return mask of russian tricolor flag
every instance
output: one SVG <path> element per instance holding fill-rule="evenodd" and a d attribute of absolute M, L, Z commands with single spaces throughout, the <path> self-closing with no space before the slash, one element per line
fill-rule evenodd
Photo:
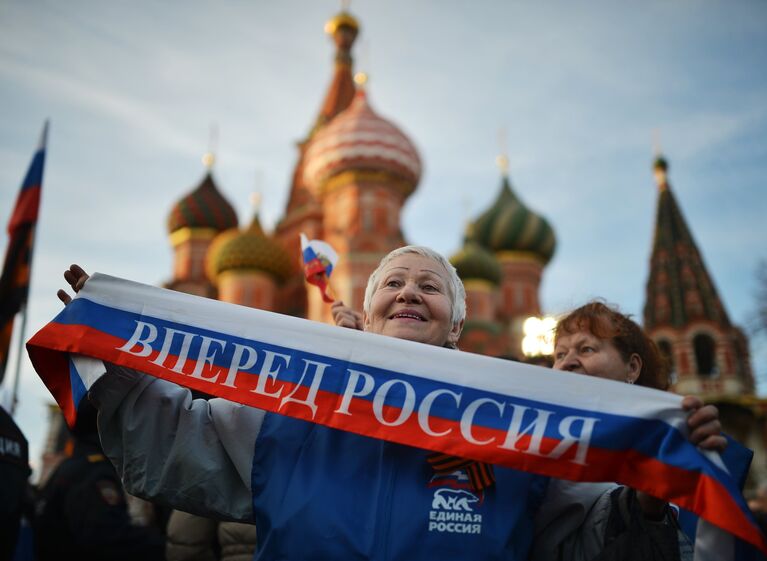
<path fill-rule="evenodd" d="M 15 316 L 25 305 L 29 288 L 31 263 L 35 228 L 38 216 L 47 138 L 48 126 L 46 121 L 37 148 L 23 182 L 7 227 L 9 239 L 0 279 L 0 382 L 4 379 Z"/>
<path fill-rule="evenodd" d="M 334 302 L 334 298 L 328 295 L 329 285 L 328 286 L 329 278 L 338 259 L 338 255 L 332 247 L 324 241 L 318 240 L 308 240 L 305 234 L 301 233 L 301 241 L 302 255 L 304 266 L 304 271 L 307 282 L 316 286 L 320 289 L 324 301 L 328 303 Z"/>
<path fill-rule="evenodd" d="M 7 227 L 10 236 L 22 225 L 36 223 L 38 214 L 43 175 L 48 129 L 48 123 L 46 120 L 38 146 L 23 182 L 14 209 Z"/>

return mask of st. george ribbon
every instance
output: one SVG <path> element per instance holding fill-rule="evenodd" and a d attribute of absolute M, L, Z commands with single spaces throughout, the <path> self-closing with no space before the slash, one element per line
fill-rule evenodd
<path fill-rule="evenodd" d="M 740 493 L 716 453 L 702 453 L 686 439 L 686 414 L 681 408 L 680 395 L 356 331 L 170 291 L 96 273 L 67 307 L 26 344 L 34 367 L 72 424 L 78 403 L 97 379 L 77 369 L 70 353 L 122 365 L 202 392 L 251 406 L 362 435 L 549 476 L 578 481 L 616 481 L 674 503 L 767 553 L 767 543 L 757 528 Z"/>

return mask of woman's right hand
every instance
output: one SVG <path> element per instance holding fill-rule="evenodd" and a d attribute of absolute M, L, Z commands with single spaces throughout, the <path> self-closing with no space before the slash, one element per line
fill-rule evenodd
<path fill-rule="evenodd" d="M 344 305 L 342 301 L 336 300 L 331 307 L 332 316 L 336 325 L 352 329 L 363 330 L 363 317 L 361 313 L 350 308 Z"/>
<path fill-rule="evenodd" d="M 689 431 L 688 439 L 694 445 L 706 450 L 712 450 L 720 453 L 724 452 L 727 445 L 727 439 L 722 433 L 722 427 L 719 418 L 719 410 L 713 405 L 704 403 L 702 399 L 696 396 L 685 396 L 682 402 L 682 408 L 688 412 L 687 424 Z"/>
<path fill-rule="evenodd" d="M 72 264 L 69 269 L 64 272 L 63 277 L 75 293 L 78 293 L 90 276 L 77 264 Z M 72 301 L 72 297 L 64 290 L 60 289 L 57 293 L 58 298 L 66 305 Z"/>

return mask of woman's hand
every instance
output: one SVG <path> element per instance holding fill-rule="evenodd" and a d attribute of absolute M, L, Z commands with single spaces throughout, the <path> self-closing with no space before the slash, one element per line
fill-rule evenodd
<path fill-rule="evenodd" d="M 718 409 L 712 405 L 705 405 L 699 397 L 693 396 L 686 396 L 682 402 L 682 408 L 689 413 L 687 420 L 689 432 L 688 438 L 691 443 L 702 448 L 702 449 L 723 452 L 727 444 L 727 440 L 721 433 L 721 426 Z M 660 520 L 664 515 L 667 502 L 638 491 L 637 496 L 643 515 L 652 520 Z"/>
<path fill-rule="evenodd" d="M 703 401 L 698 397 L 694 396 L 686 396 L 682 402 L 683 409 L 689 412 L 687 423 L 689 431 L 689 441 L 693 444 L 707 450 L 723 452 L 727 445 L 727 440 L 722 434 L 718 409 L 713 405 L 704 405 Z"/>
<path fill-rule="evenodd" d="M 69 269 L 64 272 L 63 277 L 75 293 L 78 293 L 90 276 L 77 264 L 72 264 Z M 66 306 L 73 300 L 66 291 L 61 289 L 56 292 L 58 297 Z"/>
<path fill-rule="evenodd" d="M 363 317 L 361 313 L 350 308 L 344 305 L 342 301 L 336 300 L 331 307 L 332 316 L 336 325 L 352 329 L 363 330 Z"/>

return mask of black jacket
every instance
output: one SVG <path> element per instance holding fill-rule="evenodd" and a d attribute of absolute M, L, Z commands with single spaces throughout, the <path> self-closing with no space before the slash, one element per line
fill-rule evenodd
<path fill-rule="evenodd" d="M 19 523 L 23 510 L 27 487 L 27 479 L 30 473 L 28 462 L 28 443 L 11 416 L 0 406 L 0 498 L 0 557 L 0 561 L 10 560 L 13 554 L 19 530 Z"/>
<path fill-rule="evenodd" d="M 35 536 L 39 561 L 74 559 L 78 561 L 139 559 L 143 561 L 163 560 L 164 538 L 152 528 L 133 526 L 131 522 L 122 485 L 112 465 L 105 457 L 95 437 L 77 439 L 72 457 L 63 461 L 56 469 L 41 491 L 37 504 Z"/>

